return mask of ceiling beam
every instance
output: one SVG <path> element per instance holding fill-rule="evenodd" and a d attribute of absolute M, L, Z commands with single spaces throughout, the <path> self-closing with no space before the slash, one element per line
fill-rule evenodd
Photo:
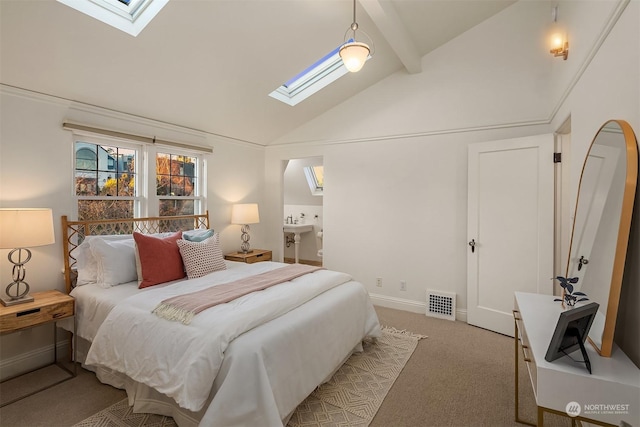
<path fill-rule="evenodd" d="M 358 0 L 365 10 L 403 64 L 407 71 L 411 74 L 419 73 L 422 71 L 421 64 L 421 57 L 418 51 L 391 2 L 387 0 Z"/>

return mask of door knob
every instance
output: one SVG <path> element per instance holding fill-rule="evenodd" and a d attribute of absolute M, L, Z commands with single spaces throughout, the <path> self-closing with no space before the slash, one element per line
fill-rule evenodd
<path fill-rule="evenodd" d="M 476 244 L 475 239 L 472 239 L 468 244 L 471 248 L 472 253 L 476 252 L 475 251 L 475 248 Z"/>
<path fill-rule="evenodd" d="M 580 271 L 581 270 L 583 265 L 587 265 L 589 262 L 589 260 L 585 258 L 583 257 L 585 256 L 581 256 L 579 260 L 578 271 Z"/>

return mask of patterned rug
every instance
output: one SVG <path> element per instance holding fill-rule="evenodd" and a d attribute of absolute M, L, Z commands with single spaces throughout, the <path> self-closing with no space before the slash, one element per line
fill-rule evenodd
<path fill-rule="evenodd" d="M 328 382 L 320 386 L 300 404 L 292 416 L 286 427 L 297 427 L 368 426 L 374 417 L 388 392 L 417 346 L 419 340 L 427 337 L 408 332 L 384 327 L 382 336 L 376 340 L 364 342 L 364 352 L 353 354 Z M 131 427 L 135 426 L 158 427 L 176 427 L 173 418 L 149 414 L 134 414 L 128 404 L 127 398 L 119 402 L 80 422 L 72 427 Z"/>

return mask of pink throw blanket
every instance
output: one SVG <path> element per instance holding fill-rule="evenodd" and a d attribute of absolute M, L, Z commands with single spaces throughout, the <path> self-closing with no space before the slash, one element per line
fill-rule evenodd
<path fill-rule="evenodd" d="M 152 312 L 159 316 L 168 320 L 179 321 L 185 324 L 189 324 L 195 315 L 216 305 L 226 303 L 253 292 L 259 291 L 281 283 L 289 281 L 306 274 L 322 269 L 323 268 L 301 264 L 293 264 L 287 266 L 256 275 L 248 277 L 199 291 L 170 298 L 162 301 Z"/>

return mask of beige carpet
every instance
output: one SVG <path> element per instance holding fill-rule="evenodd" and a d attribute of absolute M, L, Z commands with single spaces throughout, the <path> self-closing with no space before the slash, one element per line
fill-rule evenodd
<path fill-rule="evenodd" d="M 286 427 L 295 427 L 368 426 L 378 410 L 388 392 L 416 348 L 419 340 L 426 337 L 390 328 L 383 328 L 382 337 L 372 342 L 365 342 L 363 352 L 352 355 L 328 382 L 320 386 L 303 402 L 298 406 Z M 126 398 L 119 402 L 76 424 L 74 427 L 128 427 L 137 426 L 172 427 L 176 425 L 172 418 L 147 414 L 136 414 L 131 411 Z"/>

